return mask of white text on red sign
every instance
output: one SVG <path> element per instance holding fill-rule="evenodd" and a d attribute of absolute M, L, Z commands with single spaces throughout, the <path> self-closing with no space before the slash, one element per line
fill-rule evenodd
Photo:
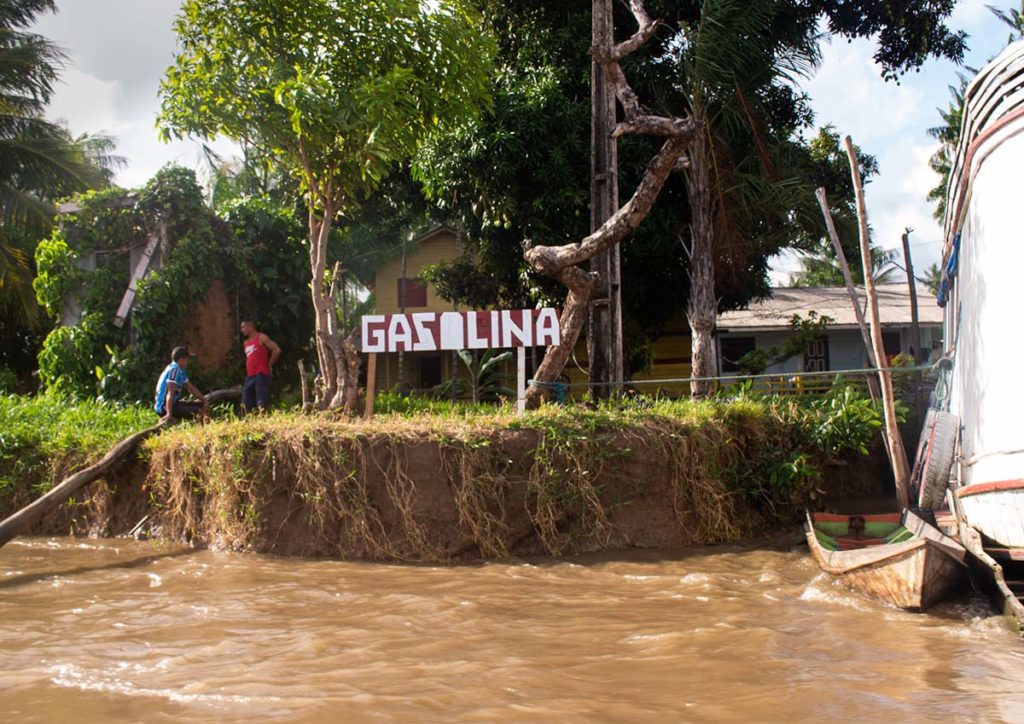
<path fill-rule="evenodd" d="M 537 310 L 508 310 L 459 313 L 455 312 L 435 313 L 430 312 L 390 315 L 368 315 L 362 317 L 361 351 L 365 353 L 407 352 L 548 346 L 560 343 L 560 330 L 557 310 L 548 308 Z"/>

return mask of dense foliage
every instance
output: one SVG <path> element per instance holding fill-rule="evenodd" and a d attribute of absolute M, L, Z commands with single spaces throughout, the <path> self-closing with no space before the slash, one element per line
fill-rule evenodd
<path fill-rule="evenodd" d="M 35 284 L 39 300 L 53 318 L 73 315 L 46 337 L 39 359 L 41 381 L 52 391 L 84 397 L 100 393 L 108 399 L 149 400 L 154 381 L 173 347 L 181 343 L 182 326 L 205 298 L 214 279 L 226 282 L 237 316 L 252 316 L 278 340 L 291 360 L 307 343 L 311 332 L 308 308 L 302 301 L 307 275 L 302 258 L 302 227 L 290 213 L 261 200 L 239 199 L 228 206 L 222 220 L 208 210 L 192 171 L 170 166 L 157 174 L 135 197 L 118 190 L 88 193 L 78 198 L 79 210 L 64 217 L 51 236 L 39 244 L 35 257 L 39 271 Z M 162 229 L 165 236 L 159 260 L 138 284 L 135 302 L 125 327 L 115 327 L 114 318 L 129 281 L 129 251 Z M 192 375 L 202 385 L 239 380 L 240 352 L 234 370 L 204 370 L 201 358 Z"/>
<path fill-rule="evenodd" d="M 559 287 L 530 273 L 523 261 L 521 243 L 558 244 L 580 239 L 589 231 L 590 0 L 567 0 L 562 2 L 478 0 L 499 42 L 498 70 L 492 82 L 492 111 L 442 136 L 420 155 L 416 169 L 443 210 L 462 226 L 476 253 L 427 273 L 445 297 L 475 306 L 486 304 L 515 305 L 557 299 Z M 799 205 L 797 215 L 769 208 L 716 248 L 717 297 L 723 309 L 734 308 L 768 293 L 767 259 L 787 244 L 818 250 L 824 231 L 811 194 L 816 186 L 826 185 L 840 231 L 856 229 L 846 158 L 837 154 L 837 134 L 828 128 L 800 143 L 814 121 L 806 98 L 782 75 L 761 74 L 747 100 L 759 120 L 757 137 L 726 133 L 732 153 L 728 165 L 747 158 L 747 167 L 738 169 L 757 191 L 757 179 L 799 181 L 808 203 Z M 828 0 L 809 2 L 772 2 L 773 20 L 764 28 L 782 54 L 794 50 L 813 57 L 821 40 L 819 21 L 824 18 L 833 36 L 876 38 L 878 61 L 889 76 L 914 68 L 931 55 L 960 59 L 964 37 L 945 26 L 952 0 L 923 4 L 894 0 L 850 4 Z M 633 346 L 642 348 L 685 310 L 690 292 L 685 243 L 691 222 L 685 180 L 681 174 L 668 182 L 661 198 L 634 237 L 623 248 L 623 301 Z M 677 114 L 688 108 L 680 71 L 672 59 L 683 30 L 699 21 L 703 2 L 647 2 L 650 15 L 666 21 L 649 46 L 629 59 L 626 71 L 644 102 L 657 111 Z M 635 187 L 655 147 L 648 139 L 624 138 L 619 142 L 620 194 L 623 198 Z M 616 3 L 616 26 L 620 38 L 634 29 L 626 4 Z M 862 153 L 863 168 L 870 174 L 875 160 Z M 643 348 L 626 353 L 643 359 Z M 851 245 L 851 263 L 860 256 Z M 790 199 L 802 192 L 790 186 Z"/>
<path fill-rule="evenodd" d="M 414 0 L 377 0 L 371 3 L 342 0 L 188 0 L 176 23 L 180 51 L 161 85 L 163 132 L 167 135 L 227 136 L 251 144 L 286 170 L 300 186 L 309 212 L 311 287 L 320 375 L 314 390 L 318 407 L 355 407 L 360 363 L 352 340 L 338 330 L 336 288 L 328 262 L 328 240 L 338 215 L 353 213 L 436 129 L 458 125 L 485 101 L 491 39 L 481 28 L 470 5 L 462 0 L 440 0 L 427 4 Z"/>

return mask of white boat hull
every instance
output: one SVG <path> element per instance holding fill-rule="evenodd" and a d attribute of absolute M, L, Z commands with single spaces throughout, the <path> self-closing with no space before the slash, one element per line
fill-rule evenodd
<path fill-rule="evenodd" d="M 976 484 L 961 488 L 957 492 L 961 509 L 968 523 L 994 543 L 1006 548 L 1024 548 L 1024 480 L 994 483 Z"/>

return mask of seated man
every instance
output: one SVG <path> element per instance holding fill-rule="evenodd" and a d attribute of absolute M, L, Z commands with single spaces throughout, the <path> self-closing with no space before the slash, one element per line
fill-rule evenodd
<path fill-rule="evenodd" d="M 209 405 L 204 395 L 189 381 L 185 370 L 191 356 L 186 347 L 180 346 L 173 349 L 171 362 L 164 370 L 157 381 L 154 410 L 169 424 L 181 419 L 198 419 L 205 421 L 209 415 Z M 179 402 L 183 389 L 187 389 L 199 402 Z"/>

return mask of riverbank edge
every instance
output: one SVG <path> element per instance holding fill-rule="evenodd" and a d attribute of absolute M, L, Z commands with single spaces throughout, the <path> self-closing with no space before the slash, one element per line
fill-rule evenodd
<path fill-rule="evenodd" d="M 553 556 L 634 548 L 668 548 L 747 540 L 791 528 L 804 504 L 876 492 L 886 474 L 878 455 L 847 460 L 825 459 L 805 450 L 797 425 L 764 404 L 739 402 L 619 415 L 583 410 L 559 411 L 529 416 L 384 418 L 367 422 L 314 416 L 276 416 L 176 428 L 149 440 L 133 459 L 31 532 L 39 534 L 139 535 L 219 549 L 304 557 L 385 561 L 460 562 L 518 556 Z M 821 474 L 801 484 L 787 479 L 776 485 L 753 477 L 763 475 L 768 452 L 782 460 L 803 454 Z"/>

